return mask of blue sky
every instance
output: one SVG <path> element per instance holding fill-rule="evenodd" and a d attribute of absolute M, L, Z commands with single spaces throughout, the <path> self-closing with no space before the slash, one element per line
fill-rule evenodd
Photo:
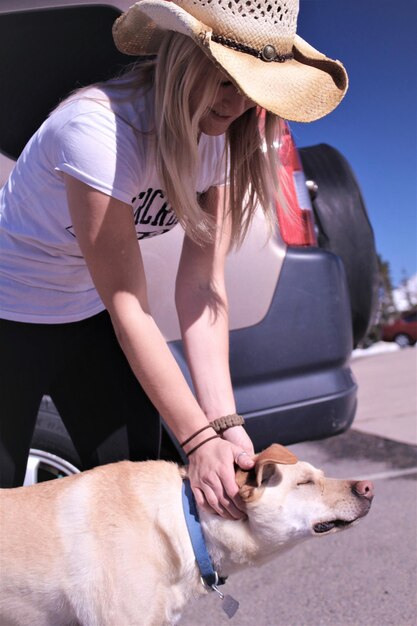
<path fill-rule="evenodd" d="M 349 91 L 337 109 L 324 119 L 308 124 L 291 124 L 298 147 L 326 143 L 338 149 L 348 160 L 361 187 L 375 235 L 377 250 L 390 265 L 393 283 L 396 287 L 405 275 L 410 276 L 417 273 L 417 0 L 310 0 L 301 0 L 298 33 L 312 45 L 332 58 L 340 59 L 348 70 L 350 81 Z"/>

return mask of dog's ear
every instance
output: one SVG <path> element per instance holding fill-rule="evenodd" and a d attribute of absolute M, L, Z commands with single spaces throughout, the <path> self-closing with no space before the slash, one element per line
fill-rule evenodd
<path fill-rule="evenodd" d="M 238 469 L 236 475 L 236 481 L 240 489 L 239 493 L 242 499 L 246 502 L 252 501 L 260 497 L 261 491 L 271 479 L 275 475 L 279 472 L 278 464 L 293 464 L 297 463 L 297 458 L 294 454 L 284 447 L 278 444 L 273 444 L 255 457 L 255 466 L 249 470 Z"/>
<path fill-rule="evenodd" d="M 260 463 L 271 462 L 281 464 L 295 464 L 298 460 L 296 456 L 289 450 L 283 446 L 279 444 L 273 444 L 261 452 L 256 458 L 256 464 Z"/>

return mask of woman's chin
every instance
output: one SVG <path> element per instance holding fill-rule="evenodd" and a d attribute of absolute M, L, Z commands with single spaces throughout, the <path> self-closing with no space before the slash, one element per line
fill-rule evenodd
<path fill-rule="evenodd" d="M 199 128 L 201 132 L 207 135 L 212 136 L 216 136 L 224 134 L 234 120 L 234 118 L 230 116 L 228 117 L 224 117 L 220 116 L 213 112 L 211 112 L 202 119 L 199 124 Z"/>

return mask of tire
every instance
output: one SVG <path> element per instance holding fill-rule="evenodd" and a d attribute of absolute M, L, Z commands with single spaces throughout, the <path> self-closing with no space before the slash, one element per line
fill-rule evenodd
<path fill-rule="evenodd" d="M 354 175 L 346 159 L 335 149 L 325 144 L 321 144 L 301 149 L 299 151 L 306 178 L 317 185 L 312 201 L 318 233 L 318 243 L 321 248 L 331 251 L 342 259 L 346 273 L 351 305 L 353 340 L 354 346 L 358 345 L 365 337 L 375 317 L 378 289 L 378 267 L 373 230 L 368 217 L 362 194 Z"/>
<path fill-rule="evenodd" d="M 394 341 L 402 348 L 404 348 L 412 345 L 412 341 L 410 337 L 406 334 L 404 333 L 399 333 L 394 339 Z"/>
<path fill-rule="evenodd" d="M 58 412 L 49 396 L 44 396 L 38 415 L 34 434 L 32 439 L 25 479 L 25 486 L 75 474 L 81 471 L 81 462 Z M 162 431 L 160 458 L 181 464 L 186 463 L 186 457 L 167 429 L 163 426 Z"/>
<path fill-rule="evenodd" d="M 31 444 L 24 485 L 29 485 L 75 474 L 80 471 L 81 463 L 65 427 L 59 415 L 50 398 L 45 397 L 42 402 Z"/>

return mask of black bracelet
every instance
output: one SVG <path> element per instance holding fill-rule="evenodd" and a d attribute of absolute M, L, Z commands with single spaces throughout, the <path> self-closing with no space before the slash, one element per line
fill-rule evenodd
<path fill-rule="evenodd" d="M 208 424 L 208 425 L 202 428 L 197 431 L 183 442 L 179 445 L 182 447 L 188 443 L 197 436 L 197 435 L 206 430 L 209 428 L 212 428 L 211 424 Z"/>
<path fill-rule="evenodd" d="M 186 452 L 187 456 L 189 456 L 199 448 L 206 443 L 214 439 L 219 438 L 221 438 L 217 435 L 214 435 L 204 440 L 187 453 Z"/>

